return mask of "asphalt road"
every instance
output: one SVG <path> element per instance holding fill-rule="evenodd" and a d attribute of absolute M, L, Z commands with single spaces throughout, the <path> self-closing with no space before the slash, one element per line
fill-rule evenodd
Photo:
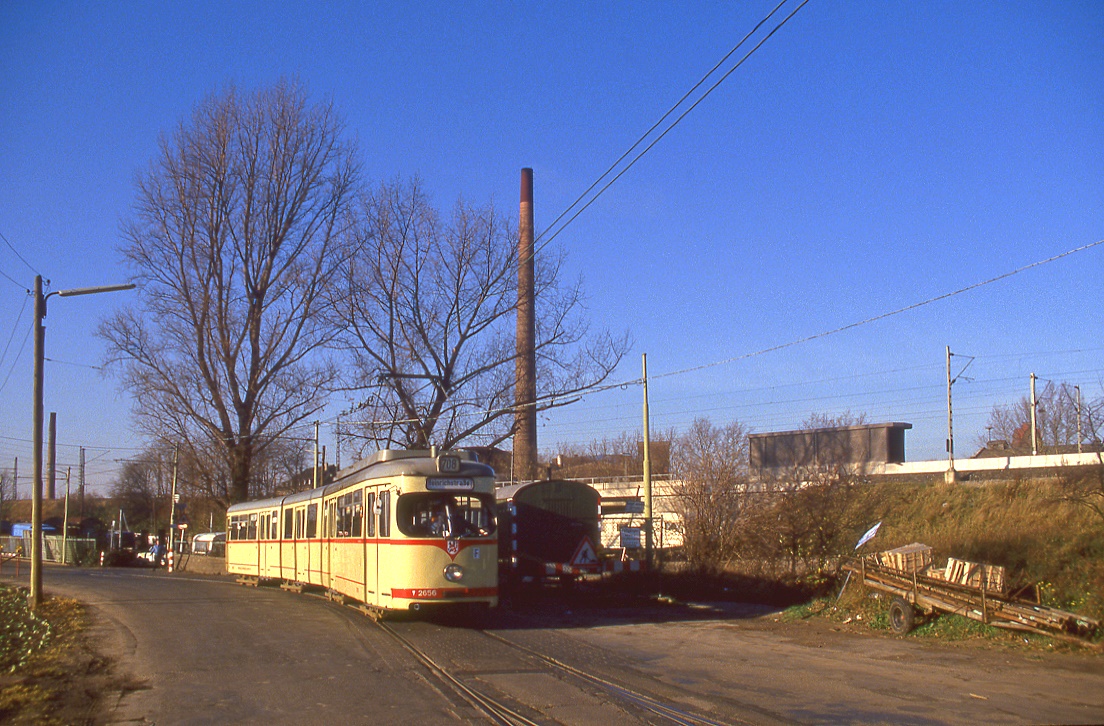
<path fill-rule="evenodd" d="M 582 668 L 598 670 L 621 683 L 727 723 L 912 723 L 919 724 L 1104 723 L 1104 656 L 956 646 L 848 632 L 826 619 L 781 624 L 761 609 L 727 605 L 721 610 L 675 610 L 663 617 L 611 612 L 574 613 L 554 608 L 519 626 L 516 614 L 503 613 L 499 635 Z M 357 723 L 446 723 L 482 721 L 470 707 L 443 689 L 410 656 L 359 613 L 320 599 L 298 596 L 273 588 L 243 588 L 224 578 L 134 570 L 48 568 L 45 576 L 47 592 L 76 597 L 91 606 L 98 622 L 95 633 L 106 652 L 141 688 L 121 695 L 111 717 L 118 723 L 319 723 L 336 720 Z M 488 650 L 473 633 L 455 633 L 411 623 L 406 632 L 448 652 L 441 655 L 467 671 L 469 676 L 534 706 L 552 702 L 551 679 L 486 663 Z M 616 710 L 572 706 L 566 690 L 547 717 L 562 723 L 630 723 L 638 720 Z"/>
<path fill-rule="evenodd" d="M 129 674 L 140 690 L 121 694 L 109 717 L 115 722 L 173 724 L 320 723 L 336 721 L 360 723 L 452 723 L 463 717 L 424 675 L 408 655 L 372 627 L 361 614 L 323 600 L 295 596 L 274 588 L 243 588 L 227 578 L 207 578 L 134 569 L 49 569 L 45 573 L 46 592 L 74 597 L 91 606 L 98 623 L 95 635 L 121 672 Z"/>

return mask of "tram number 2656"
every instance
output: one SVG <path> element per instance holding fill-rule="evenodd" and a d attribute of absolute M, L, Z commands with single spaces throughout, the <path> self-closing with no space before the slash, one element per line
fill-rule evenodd
<path fill-rule="evenodd" d="M 439 593 L 437 589 L 414 589 L 412 595 L 416 598 L 435 598 L 439 596 Z"/>

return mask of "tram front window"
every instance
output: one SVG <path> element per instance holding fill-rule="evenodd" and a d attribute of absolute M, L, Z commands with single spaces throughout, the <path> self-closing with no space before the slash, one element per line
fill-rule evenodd
<path fill-rule="evenodd" d="M 455 495 L 436 493 L 403 495 L 399 500 L 397 512 L 400 531 L 407 536 L 424 537 L 439 537 L 451 539 L 487 536 L 493 533 L 495 528 L 491 498 L 489 495 Z"/>

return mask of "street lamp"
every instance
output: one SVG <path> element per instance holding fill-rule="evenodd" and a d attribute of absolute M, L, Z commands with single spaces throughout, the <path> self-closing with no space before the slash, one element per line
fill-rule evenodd
<path fill-rule="evenodd" d="M 44 407 L 43 401 L 44 359 L 45 329 L 43 323 L 47 313 L 47 299 L 54 294 L 63 297 L 119 291 L 133 289 L 135 285 L 131 284 L 78 288 L 53 291 L 44 295 L 41 275 L 36 275 L 34 287 L 34 311 L 35 315 L 33 409 L 33 449 L 34 467 L 32 487 L 32 527 L 31 572 L 29 604 L 32 610 L 36 610 L 42 599 L 42 558 L 43 554 L 42 523 L 43 463 L 42 459 Z"/>

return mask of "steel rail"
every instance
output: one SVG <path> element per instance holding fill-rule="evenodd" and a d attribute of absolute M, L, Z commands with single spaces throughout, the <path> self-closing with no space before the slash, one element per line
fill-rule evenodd
<path fill-rule="evenodd" d="M 552 657 L 487 631 L 480 631 L 486 636 L 555 668 L 598 687 L 615 696 L 676 724 L 683 726 L 726 726 L 733 721 L 720 722 L 672 706 L 606 679 L 581 670 Z M 734 723 L 749 724 L 754 723 L 749 721 L 738 721 Z"/>
<path fill-rule="evenodd" d="M 427 669 L 450 687 L 467 702 L 494 722 L 506 726 L 540 726 L 540 724 L 524 716 L 503 703 L 472 688 L 454 676 L 420 649 L 381 620 L 374 620 L 377 626 L 396 641 Z"/>

